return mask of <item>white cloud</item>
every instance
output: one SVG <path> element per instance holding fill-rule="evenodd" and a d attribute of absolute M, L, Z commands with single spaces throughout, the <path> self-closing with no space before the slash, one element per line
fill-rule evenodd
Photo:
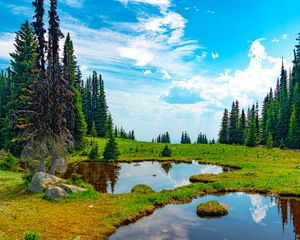
<path fill-rule="evenodd" d="M 153 5 L 161 7 L 169 7 L 171 4 L 170 0 L 116 0 L 126 5 L 131 2 L 134 3 L 141 3 Z"/>
<path fill-rule="evenodd" d="M 288 38 L 288 34 L 283 34 L 282 37 L 283 40 L 286 40 Z"/>
<path fill-rule="evenodd" d="M 196 58 L 197 60 L 201 62 L 203 60 L 207 57 L 207 52 L 202 52 L 201 55 L 197 55 Z"/>
<path fill-rule="evenodd" d="M 60 0 L 65 4 L 66 4 L 71 7 L 78 8 L 79 8 L 83 7 L 84 1 L 85 0 Z"/>
<path fill-rule="evenodd" d="M 214 11 L 208 10 L 207 13 L 211 14 L 215 14 L 215 12 Z"/>
<path fill-rule="evenodd" d="M 142 67 L 147 65 L 153 60 L 154 56 L 153 54 L 146 49 L 141 48 L 129 47 L 120 47 L 122 48 L 118 48 L 117 51 L 119 53 L 121 57 L 131 59 L 135 61 L 136 62 L 136 66 Z"/>
<path fill-rule="evenodd" d="M 163 79 L 166 80 L 170 80 L 171 78 L 170 74 L 166 71 L 164 69 L 163 74 Z"/>
<path fill-rule="evenodd" d="M 212 52 L 212 58 L 215 59 L 219 58 L 219 53 L 217 52 L 213 53 L 215 52 Z"/>
<path fill-rule="evenodd" d="M 144 73 L 144 75 L 148 75 L 152 74 L 152 71 L 148 69 L 149 70 L 145 70 Z"/>
<path fill-rule="evenodd" d="M 9 53 L 13 52 L 14 51 L 14 47 L 13 42 L 14 42 L 15 34 L 11 33 L 1 33 L 0 36 L 0 58 L 5 59 L 9 59 Z"/>
<path fill-rule="evenodd" d="M 185 93 L 188 99 L 192 96 L 196 99 L 196 95 L 193 93 L 197 93 L 199 97 L 198 101 L 202 101 L 215 107 L 224 107 L 227 100 L 227 106 L 233 100 L 238 99 L 242 106 L 246 107 L 256 101 L 262 99 L 269 90 L 270 86 L 274 86 L 281 69 L 281 58 L 275 58 L 268 55 L 265 48 L 262 44 L 263 39 L 257 39 L 252 44 L 249 50 L 249 61 L 248 66 L 244 69 L 226 70 L 216 78 L 200 76 L 195 76 L 189 80 L 181 81 L 173 81 L 167 90 L 162 93 L 163 99 L 173 99 L 170 95 L 175 94 L 179 91 L 183 94 Z M 291 65 L 285 64 L 288 69 Z"/>
<path fill-rule="evenodd" d="M 275 43 L 279 42 L 279 39 L 275 38 L 270 42 Z"/>

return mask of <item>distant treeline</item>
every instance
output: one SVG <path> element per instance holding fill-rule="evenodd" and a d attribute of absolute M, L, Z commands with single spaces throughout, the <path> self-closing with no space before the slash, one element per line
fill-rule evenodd
<path fill-rule="evenodd" d="M 293 67 L 289 75 L 282 62 L 282 68 L 275 90 L 271 88 L 264 100 L 261 112 L 259 112 L 259 107 L 257 103 L 247 110 L 246 114 L 243 108 L 240 112 L 238 101 L 233 102 L 230 113 L 227 109 L 225 109 L 222 120 L 221 127 L 219 134 L 219 142 L 226 144 L 241 144 L 249 146 L 264 145 L 271 147 L 289 148 L 298 149 L 300 148 L 300 37 L 296 39 L 299 43 L 294 51 Z"/>
<path fill-rule="evenodd" d="M 171 143 L 171 140 L 169 132 L 165 132 L 167 133 L 159 134 L 159 135 L 156 139 L 152 139 L 152 142 L 155 143 Z M 215 139 L 208 141 L 206 134 L 200 133 L 199 133 L 197 137 L 197 140 L 193 143 L 198 144 L 215 144 Z M 183 144 L 192 144 L 191 138 L 190 138 L 189 134 L 185 131 L 183 132 L 182 133 L 180 143 Z"/>

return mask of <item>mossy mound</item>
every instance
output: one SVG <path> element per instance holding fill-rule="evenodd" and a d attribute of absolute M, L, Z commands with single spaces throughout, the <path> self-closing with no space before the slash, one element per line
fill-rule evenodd
<path fill-rule="evenodd" d="M 149 186 L 142 184 L 141 184 L 134 186 L 131 190 L 132 193 L 140 193 L 145 194 L 154 193 L 155 191 Z"/>
<path fill-rule="evenodd" d="M 229 206 L 218 202 L 216 201 L 211 201 L 200 204 L 197 208 L 197 214 L 201 217 L 221 217 L 227 215 L 228 213 Z"/>

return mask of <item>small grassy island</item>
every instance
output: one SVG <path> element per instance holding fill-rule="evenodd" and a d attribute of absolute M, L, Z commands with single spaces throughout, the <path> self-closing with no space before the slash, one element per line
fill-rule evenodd
<path fill-rule="evenodd" d="M 211 201 L 200 204 L 197 208 L 197 213 L 200 217 L 204 217 L 208 218 L 213 217 L 219 217 L 227 215 L 228 213 L 229 206 L 226 205 L 218 202 L 216 201 Z"/>
<path fill-rule="evenodd" d="M 152 188 L 148 186 L 143 184 L 139 184 L 139 185 L 134 186 L 131 191 L 133 193 L 137 193 L 146 194 L 153 193 L 155 192 Z"/>

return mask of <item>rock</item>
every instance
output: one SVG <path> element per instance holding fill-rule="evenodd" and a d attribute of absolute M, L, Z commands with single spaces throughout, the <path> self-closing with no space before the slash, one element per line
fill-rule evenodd
<path fill-rule="evenodd" d="M 89 205 L 88 208 L 94 208 L 94 205 Z"/>
<path fill-rule="evenodd" d="M 253 172 L 249 172 L 244 175 L 248 176 L 253 176 L 257 175 Z"/>
<path fill-rule="evenodd" d="M 55 160 L 56 168 L 56 172 L 60 174 L 62 174 L 66 172 L 68 167 L 68 162 L 64 159 L 57 159 Z"/>
<path fill-rule="evenodd" d="M 51 187 L 47 189 L 45 193 L 47 197 L 47 199 L 56 201 L 61 200 L 66 198 L 68 194 L 67 193 L 65 190 L 57 186 L 53 186 L 55 187 Z"/>
<path fill-rule="evenodd" d="M 300 164 L 295 167 L 298 169 L 300 169 Z"/>
<path fill-rule="evenodd" d="M 56 185 L 56 186 L 61 188 L 70 193 L 76 193 L 83 192 L 87 191 L 87 189 L 79 187 L 73 185 L 63 184 L 60 184 Z"/>
<path fill-rule="evenodd" d="M 43 192 L 50 186 L 55 184 L 64 182 L 64 180 L 60 178 L 54 176 L 43 172 L 37 172 L 33 177 L 30 183 L 28 188 L 31 192 L 38 193 Z"/>

